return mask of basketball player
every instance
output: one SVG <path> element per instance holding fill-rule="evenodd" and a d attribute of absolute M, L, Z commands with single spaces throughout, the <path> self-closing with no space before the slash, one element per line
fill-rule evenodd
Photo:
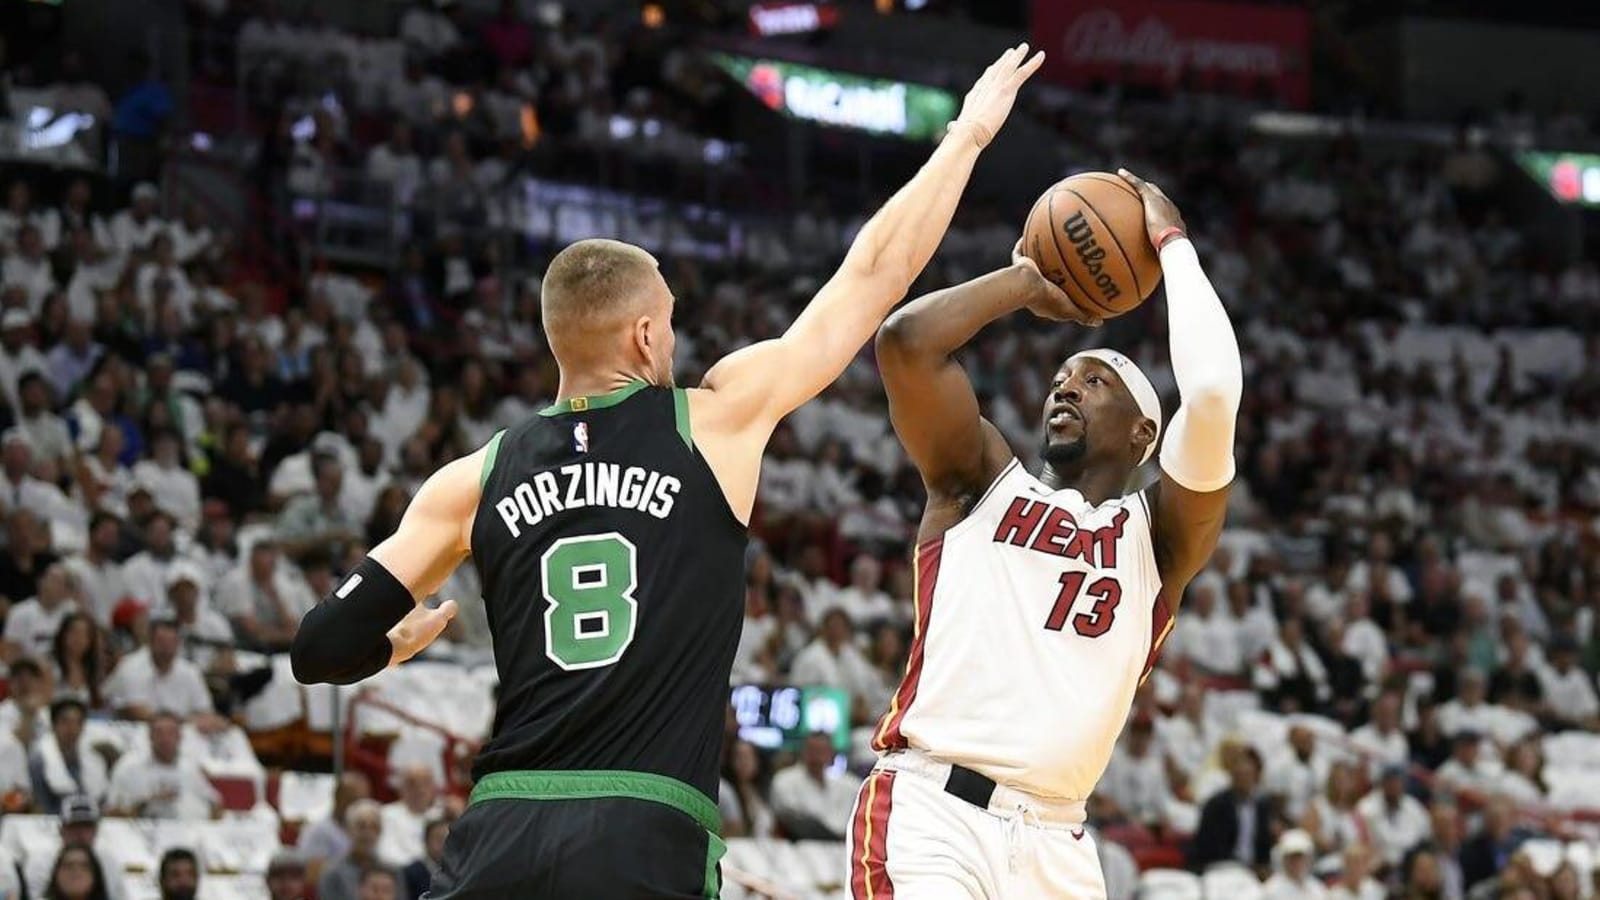
<path fill-rule="evenodd" d="M 470 554 L 481 573 L 500 684 L 494 733 L 476 760 L 471 804 L 453 827 L 430 896 L 437 898 L 681 898 L 717 896 L 722 845 L 715 798 L 730 671 L 742 620 L 744 550 L 763 449 L 777 421 L 835 380 L 903 295 L 941 241 L 980 151 L 1007 117 L 1018 89 L 1042 62 L 1022 45 L 1003 54 L 975 83 L 949 133 L 921 170 L 860 231 L 838 271 L 783 336 L 741 349 L 713 366 L 698 390 L 673 387 L 673 297 L 652 256 L 636 247 L 608 240 L 579 241 L 557 255 L 544 275 L 540 307 L 547 341 L 561 371 L 557 401 L 538 416 L 495 435 L 485 447 L 442 468 L 422 485 L 397 530 L 304 619 L 292 652 L 296 676 L 303 682 L 351 683 L 412 657 L 439 634 L 456 610 L 452 601 L 432 610 L 421 605 Z"/>
<path fill-rule="evenodd" d="M 1022 308 L 1053 319 L 1083 320 L 1065 296 L 1020 255 L 1013 267 L 916 300 L 895 314 L 877 335 L 878 358 L 896 432 L 924 478 L 928 499 L 918 536 L 915 638 L 905 677 L 874 737 L 879 762 L 859 793 L 849 842 L 851 889 L 855 898 L 913 900 L 953 898 L 1098 898 L 1106 895 L 1093 841 L 1084 831 L 1085 801 L 1104 770 L 1135 695 L 1171 625 L 1178 598 L 1216 546 L 1233 471 L 1232 443 L 1241 387 L 1241 363 L 1230 321 L 1202 270 L 1176 207 L 1155 186 L 1122 172 L 1142 198 L 1149 237 L 1158 249 L 1166 284 L 1171 361 L 1182 401 L 1162 444 L 1160 481 L 1142 492 L 1123 493 L 1136 468 L 1152 456 L 1163 425 L 1155 388 L 1129 358 L 1104 348 L 1074 354 L 1052 376 L 1042 409 L 1043 467 L 1037 474 L 1023 468 L 998 430 L 982 417 L 972 385 L 952 355 L 989 322 Z"/>

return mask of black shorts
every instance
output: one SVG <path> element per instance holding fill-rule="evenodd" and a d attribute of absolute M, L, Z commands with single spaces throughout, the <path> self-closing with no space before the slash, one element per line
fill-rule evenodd
<path fill-rule="evenodd" d="M 429 900 L 522 900 L 696 900 L 720 896 L 719 861 L 726 847 L 715 831 L 715 807 L 698 791 L 660 776 L 618 772 L 519 772 L 490 775 L 478 784 L 466 812 L 451 826 L 439 872 L 425 897 Z"/>

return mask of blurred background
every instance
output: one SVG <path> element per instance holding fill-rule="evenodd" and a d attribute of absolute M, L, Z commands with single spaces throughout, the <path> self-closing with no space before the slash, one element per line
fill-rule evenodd
<path fill-rule="evenodd" d="M 678 299 L 680 384 L 727 352 L 781 331 L 832 270 L 860 223 L 930 153 L 973 76 L 1003 48 L 1025 38 L 1050 56 L 981 165 L 922 291 L 1004 266 L 1030 201 L 1060 176 L 1123 165 L 1161 183 L 1181 206 L 1240 335 L 1247 375 L 1228 528 L 1141 695 L 1090 809 L 1112 898 L 1585 898 L 1600 872 L 1600 466 L 1600 5 L 1550 2 L 1236 2 L 1224 0 L 855 0 L 837 2 L 458 0 L 2 0 L 0 7 L 0 593 L 6 697 L 0 704 L 0 897 L 220 898 L 371 900 L 419 895 L 468 788 L 465 771 L 492 721 L 495 679 L 476 573 L 467 566 L 445 586 L 464 614 L 424 659 L 349 689 L 298 687 L 283 655 L 302 613 L 394 526 L 422 478 L 552 400 L 557 374 L 538 328 L 541 267 L 568 241 L 601 234 L 656 252 Z M 731 685 L 721 806 L 730 843 L 723 897 L 846 897 L 841 842 L 870 730 L 902 674 L 912 618 L 908 544 L 922 505 L 920 481 L 893 439 L 869 346 L 838 384 L 780 426 L 764 467 L 748 562 L 746 623 Z M 988 328 L 964 356 L 991 417 L 1029 461 L 1048 371 L 1090 341 L 1134 356 L 1174 406 L 1160 298 L 1092 335 L 1019 316 Z"/>

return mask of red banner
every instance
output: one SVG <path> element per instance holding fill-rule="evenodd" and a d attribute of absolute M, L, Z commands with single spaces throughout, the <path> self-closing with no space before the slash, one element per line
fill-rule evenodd
<path fill-rule="evenodd" d="M 1208 0 L 1033 0 L 1032 42 L 1047 53 L 1044 76 L 1078 88 L 1100 80 L 1172 89 L 1184 82 L 1199 91 L 1260 96 L 1268 86 L 1278 102 L 1301 108 L 1309 100 L 1309 70 L 1310 16 L 1305 9 Z"/>

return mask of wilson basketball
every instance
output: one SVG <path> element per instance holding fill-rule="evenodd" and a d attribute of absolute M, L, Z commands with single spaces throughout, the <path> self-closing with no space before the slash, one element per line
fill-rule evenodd
<path fill-rule="evenodd" d="M 1133 188 L 1116 175 L 1099 171 L 1074 175 L 1049 187 L 1034 205 L 1024 226 L 1024 252 L 1038 265 L 1043 275 L 1063 290 L 1080 309 L 1106 320 L 1136 308 L 1152 293 L 1161 276 L 1159 260 L 1146 231 L 1142 202 Z"/>

